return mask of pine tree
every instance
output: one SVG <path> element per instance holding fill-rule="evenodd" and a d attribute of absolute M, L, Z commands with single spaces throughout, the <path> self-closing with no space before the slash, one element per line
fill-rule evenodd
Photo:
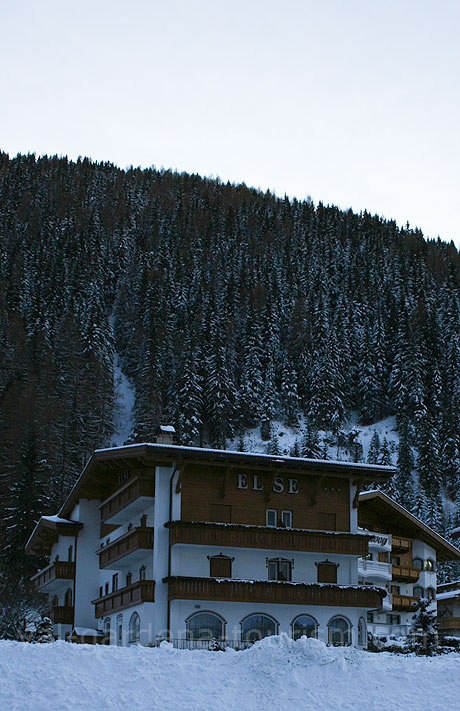
<path fill-rule="evenodd" d="M 413 622 L 410 640 L 410 649 L 419 655 L 431 656 L 436 653 L 438 640 L 436 621 L 436 612 L 428 609 L 431 601 L 427 599 L 421 599 L 419 603 L 419 610 L 413 617 Z"/>
<path fill-rule="evenodd" d="M 376 430 L 374 430 L 373 436 L 372 436 L 368 453 L 367 462 L 370 464 L 378 464 L 380 460 L 380 439 L 378 434 Z"/>

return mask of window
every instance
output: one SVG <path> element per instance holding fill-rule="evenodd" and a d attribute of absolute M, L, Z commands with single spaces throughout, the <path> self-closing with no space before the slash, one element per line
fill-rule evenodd
<path fill-rule="evenodd" d="M 139 643 L 140 639 L 140 618 L 137 612 L 134 612 L 130 619 L 129 626 L 129 644 Z"/>
<path fill-rule="evenodd" d="M 422 587 L 418 586 L 414 586 L 413 591 L 414 598 L 415 597 L 419 599 L 423 597 L 424 596 L 424 592 Z"/>
<path fill-rule="evenodd" d="M 210 565 L 210 577 L 223 578 L 232 578 L 232 558 L 221 554 L 212 557 L 209 557 Z"/>
<path fill-rule="evenodd" d="M 255 642 L 265 637 L 277 634 L 278 624 L 273 618 L 263 614 L 254 614 L 247 617 L 241 622 L 242 634 L 242 642 Z"/>
<path fill-rule="evenodd" d="M 146 579 L 146 567 L 144 566 L 142 566 L 139 571 L 139 580 L 141 580 L 141 581 Z"/>
<path fill-rule="evenodd" d="M 112 592 L 116 592 L 118 589 L 118 574 L 114 574 L 112 577 Z"/>
<path fill-rule="evenodd" d="M 391 556 L 391 564 L 395 566 L 400 566 L 400 557 L 398 556 Z"/>
<path fill-rule="evenodd" d="M 111 622 L 110 618 L 109 617 L 104 620 L 104 633 L 103 644 L 108 645 L 110 645 Z"/>
<path fill-rule="evenodd" d="M 295 619 L 292 624 L 292 636 L 294 640 L 300 639 L 300 637 L 304 636 L 317 638 L 317 624 L 314 618 L 310 616 L 306 615 L 301 615 Z"/>
<path fill-rule="evenodd" d="M 369 623 L 373 623 L 374 621 L 374 613 L 370 612 L 368 612 L 367 615 L 367 622 Z"/>
<path fill-rule="evenodd" d="M 424 570 L 427 571 L 434 572 L 436 568 L 435 563 L 432 559 L 427 559 L 424 564 Z"/>
<path fill-rule="evenodd" d="M 126 586 L 130 586 L 132 583 L 132 573 L 130 572 L 126 574 Z"/>
<path fill-rule="evenodd" d="M 100 586 L 99 591 L 99 596 L 100 598 L 103 597 L 103 586 Z"/>
<path fill-rule="evenodd" d="M 414 558 L 413 561 L 413 567 L 418 570 L 422 570 L 423 568 L 423 563 L 422 559 L 418 558 Z"/>
<path fill-rule="evenodd" d="M 343 617 L 335 617 L 328 623 L 328 643 L 334 646 L 349 646 L 351 643 L 351 626 L 348 620 Z"/>
<path fill-rule="evenodd" d="M 120 614 L 117 617 L 117 644 L 118 646 L 122 646 L 123 640 L 123 616 L 124 615 Z"/>
<path fill-rule="evenodd" d="M 71 562 L 73 561 L 73 546 L 69 546 L 68 551 L 68 561 Z"/>
<path fill-rule="evenodd" d="M 277 558 L 276 559 L 267 560 L 268 574 L 268 580 L 287 581 L 292 581 L 292 561 L 287 559 Z"/>
<path fill-rule="evenodd" d="M 70 588 L 68 588 L 65 594 L 64 603 L 65 606 L 68 607 L 72 607 L 72 600 L 73 596 L 72 589 Z"/>
<path fill-rule="evenodd" d="M 333 531 L 337 530 L 336 525 L 336 514 L 334 513 L 318 512 L 318 530 L 328 530 Z"/>
<path fill-rule="evenodd" d="M 211 511 L 211 521 L 215 522 L 226 523 L 231 523 L 232 517 L 232 509 L 231 505 L 223 504 L 212 504 Z"/>
<path fill-rule="evenodd" d="M 292 524 L 293 516 L 292 510 L 283 510 L 281 513 L 281 522 L 284 527 L 288 528 L 292 528 Z"/>
<path fill-rule="evenodd" d="M 277 525 L 277 511 L 272 509 L 267 509 L 266 512 L 266 525 L 270 527 L 276 527 Z"/>
<path fill-rule="evenodd" d="M 109 583 L 107 583 L 109 582 L 105 583 L 105 595 L 108 595 L 109 593 Z"/>
<path fill-rule="evenodd" d="M 186 621 L 186 629 L 187 639 L 206 640 L 216 639 L 220 640 L 224 638 L 224 627 L 225 623 L 223 618 L 212 612 L 199 612 L 191 615 Z"/>
<path fill-rule="evenodd" d="M 426 597 L 430 600 L 435 600 L 436 598 L 436 594 L 434 588 L 432 588 L 430 587 L 426 589 Z"/>
<path fill-rule="evenodd" d="M 390 614 L 386 615 L 386 623 L 390 625 L 399 625 L 400 623 L 400 615 L 393 615 Z"/>
<path fill-rule="evenodd" d="M 366 643 L 366 625 L 365 621 L 363 617 L 360 617 L 358 625 L 358 645 L 364 646 Z"/>
<path fill-rule="evenodd" d="M 400 586 L 398 585 L 391 585 L 390 588 L 391 594 L 399 595 L 400 593 Z"/>
<path fill-rule="evenodd" d="M 318 582 L 323 583 L 337 583 L 337 571 L 338 565 L 328 561 L 324 561 L 326 562 L 317 563 L 317 570 Z"/>

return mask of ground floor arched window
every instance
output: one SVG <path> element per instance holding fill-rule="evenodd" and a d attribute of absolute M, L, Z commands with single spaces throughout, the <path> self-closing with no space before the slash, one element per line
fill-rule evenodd
<path fill-rule="evenodd" d="M 366 624 L 364 618 L 361 617 L 359 620 L 358 627 L 358 644 L 362 646 L 366 645 Z"/>
<path fill-rule="evenodd" d="M 110 645 L 111 627 L 111 621 L 109 617 L 106 617 L 104 621 L 104 639 L 103 641 L 105 645 Z"/>
<path fill-rule="evenodd" d="M 202 611 L 204 612 L 193 613 L 186 621 L 186 625 L 187 639 L 204 640 L 223 639 L 224 635 L 224 620 L 218 615 L 212 612 Z"/>
<path fill-rule="evenodd" d="M 132 644 L 140 642 L 140 618 L 137 612 L 134 612 L 130 619 L 129 626 L 129 643 Z"/>
<path fill-rule="evenodd" d="M 292 636 L 294 640 L 296 640 L 303 636 L 310 637 L 317 637 L 317 624 L 316 620 L 312 617 L 308 615 L 300 615 L 293 621 L 292 626 Z"/>
<path fill-rule="evenodd" d="M 247 642 L 255 642 L 265 637 L 277 634 L 279 623 L 270 616 L 262 614 L 252 614 L 241 621 L 242 635 L 242 641 Z"/>
<path fill-rule="evenodd" d="M 328 625 L 328 643 L 334 646 L 347 646 L 351 644 L 351 623 L 344 617 L 338 616 L 331 619 Z"/>
<path fill-rule="evenodd" d="M 123 616 L 124 615 L 120 614 L 117 617 L 117 644 L 118 646 L 122 646 L 123 642 Z"/>

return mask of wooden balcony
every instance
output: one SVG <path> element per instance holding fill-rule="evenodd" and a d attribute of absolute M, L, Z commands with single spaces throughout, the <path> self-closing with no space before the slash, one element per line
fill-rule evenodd
<path fill-rule="evenodd" d="M 116 612 L 144 602 L 154 602 L 155 581 L 140 580 L 134 583 L 108 595 L 92 601 L 95 606 L 95 617 L 100 618 L 108 614 Z"/>
<path fill-rule="evenodd" d="M 406 552 L 411 550 L 412 544 L 411 539 L 403 538 L 404 537 L 392 536 L 392 552 Z"/>
<path fill-rule="evenodd" d="M 75 576 L 75 562 L 59 561 L 55 561 L 31 578 L 37 591 L 45 591 L 48 586 L 57 581 L 63 580 L 67 581 L 74 580 Z"/>
<path fill-rule="evenodd" d="M 400 582 L 416 582 L 418 579 L 421 571 L 411 567 L 396 566 L 392 565 L 392 580 Z"/>
<path fill-rule="evenodd" d="M 437 617 L 437 624 L 439 632 L 446 634 L 451 634 L 460 631 L 460 617 Z"/>
<path fill-rule="evenodd" d="M 393 611 L 404 611 L 408 612 L 417 610 L 420 604 L 420 600 L 417 598 L 409 596 L 393 594 Z"/>
<path fill-rule="evenodd" d="M 118 567 L 114 563 L 118 563 L 129 556 L 129 560 L 125 563 L 130 563 L 142 558 L 147 550 L 153 550 L 154 536 L 154 529 L 149 527 L 138 527 L 132 529 L 112 542 L 98 550 L 99 560 L 99 569 L 114 567 Z"/>
<path fill-rule="evenodd" d="M 357 607 L 377 609 L 381 609 L 384 591 L 370 586 L 349 586 L 329 585 L 313 583 L 299 583 L 231 580 L 225 579 L 172 576 L 163 580 L 168 583 L 168 596 L 170 600 L 181 599 L 234 602 L 249 602 L 283 604 L 339 606 L 337 607 Z"/>
<path fill-rule="evenodd" d="M 54 624 L 64 624 L 73 625 L 74 619 L 74 608 L 71 606 L 54 606 L 51 610 L 49 616 L 53 623 Z"/>
<path fill-rule="evenodd" d="M 150 504 L 155 494 L 155 482 L 153 477 L 137 476 L 128 482 L 113 494 L 100 505 L 101 517 L 101 523 L 117 523 L 121 524 L 126 520 L 144 512 L 145 508 Z"/>
<path fill-rule="evenodd" d="M 275 550 L 283 550 L 363 556 L 367 554 L 369 537 L 363 535 L 350 533 L 314 531 L 303 529 L 293 529 L 234 524 L 222 524 L 199 522 L 173 521 L 166 524 L 169 529 L 169 535 L 170 545 L 179 544 L 189 544 L 210 546 L 248 548 Z"/>

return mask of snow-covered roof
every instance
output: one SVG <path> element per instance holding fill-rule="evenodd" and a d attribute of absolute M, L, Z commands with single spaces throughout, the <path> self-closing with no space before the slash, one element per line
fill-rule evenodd
<path fill-rule="evenodd" d="M 176 430 L 175 430 L 174 426 L 170 425 L 160 425 L 160 430 L 163 432 L 171 433 L 175 433 Z"/>
<path fill-rule="evenodd" d="M 78 636 L 87 637 L 102 636 L 103 633 L 99 630 L 92 628 L 79 627 L 75 627 L 73 630 L 72 634 L 74 634 Z"/>

